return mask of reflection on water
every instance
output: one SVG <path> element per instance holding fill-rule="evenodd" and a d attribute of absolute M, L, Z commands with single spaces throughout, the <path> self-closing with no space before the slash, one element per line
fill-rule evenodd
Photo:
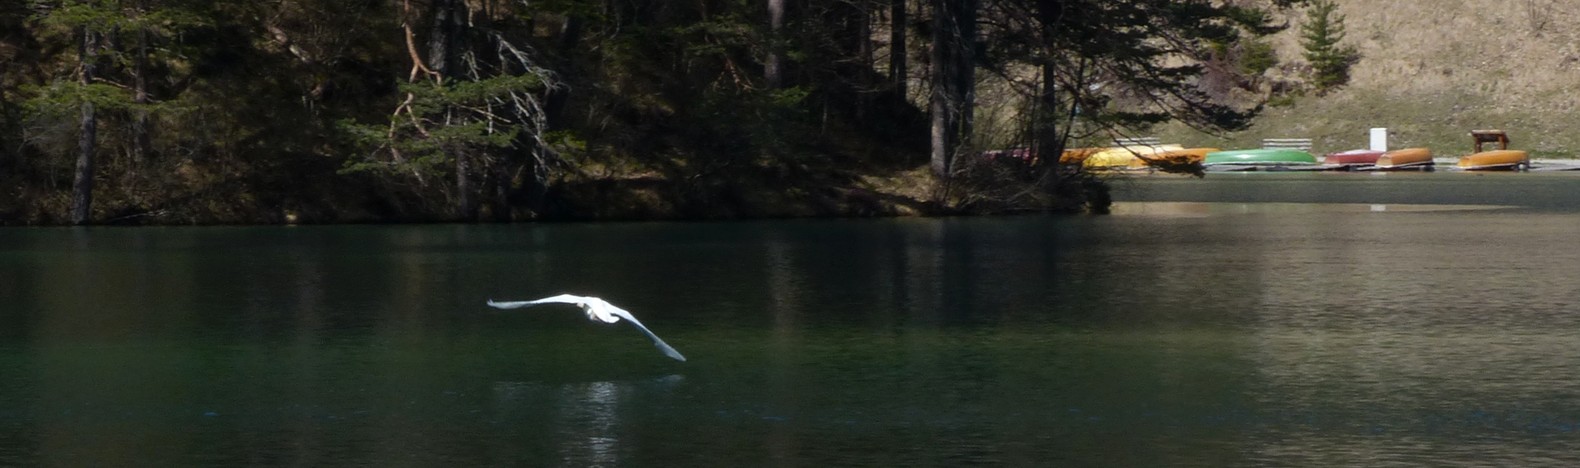
<path fill-rule="evenodd" d="M 562 453 L 560 457 L 560 462 L 570 466 L 610 466 L 619 459 L 614 451 L 618 439 L 615 431 L 618 427 L 618 421 L 616 417 L 617 389 L 611 382 L 595 382 L 583 385 L 578 389 L 566 389 L 571 392 L 569 400 L 576 402 L 574 408 L 586 414 L 577 414 L 574 419 L 577 423 L 561 425 L 573 427 L 581 426 L 586 433 L 581 439 L 583 443 L 570 442 L 561 444 Z"/>
<path fill-rule="evenodd" d="M 0 465 L 666 465 L 747 466 L 896 465 L 1516 466 L 1573 464 L 1580 444 L 1580 314 L 1574 314 L 1580 249 L 1572 246 L 1580 215 L 1557 194 L 1522 194 L 1525 180 L 1580 197 L 1568 177 L 1476 177 L 1458 174 L 1340 179 L 1316 175 L 1133 181 L 1119 192 L 1115 216 L 768 222 L 273 228 L 25 229 L 0 233 Z M 590 323 L 572 310 L 495 311 L 483 305 L 487 298 L 539 297 L 561 292 L 595 294 L 625 306 L 692 359 L 682 364 L 663 357 L 637 332 Z M 1499 192 L 1508 198 L 1476 200 L 1463 194 Z M 1301 193 L 1322 203 L 1292 204 Z"/>
<path fill-rule="evenodd" d="M 552 425 L 557 428 L 550 443 L 555 449 L 554 464 L 561 466 L 614 466 L 620 464 L 623 458 L 621 440 L 627 424 L 623 421 L 622 405 L 627 398 L 647 393 L 669 391 L 684 381 L 684 377 L 676 374 L 643 381 L 603 381 L 550 384 L 541 382 L 498 382 L 493 385 L 495 404 L 503 408 L 533 407 L 548 404 L 555 408 Z"/>
<path fill-rule="evenodd" d="M 1573 333 L 1544 333 L 1522 334 L 1486 332 L 1416 334 L 1401 330 L 1381 330 L 1368 332 L 1319 333 L 1314 336 L 1270 336 L 1263 338 L 1260 367 L 1268 382 L 1256 392 L 1266 405 L 1288 408 L 1271 428 L 1279 434 L 1262 447 L 1265 460 L 1294 460 L 1317 465 L 1348 464 L 1359 457 L 1382 463 L 1444 464 L 1449 460 L 1494 466 L 1526 465 L 1573 459 L 1572 442 L 1580 421 L 1580 414 L 1572 404 L 1577 373 L 1573 365 L 1578 357 Z"/>
<path fill-rule="evenodd" d="M 1486 205 L 1419 204 L 1371 204 L 1349 203 L 1267 203 L 1189 202 L 1122 202 L 1113 206 L 1111 214 L 1121 216 L 1206 216 L 1229 214 L 1296 214 L 1307 213 L 1384 212 L 1405 213 L 1489 210 L 1518 208 L 1514 206 Z"/>

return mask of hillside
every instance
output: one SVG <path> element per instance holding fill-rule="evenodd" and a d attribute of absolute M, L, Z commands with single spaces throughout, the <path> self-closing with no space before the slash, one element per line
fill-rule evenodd
<path fill-rule="evenodd" d="M 1218 137 L 1179 127 L 1159 128 L 1155 132 L 1167 141 L 1226 148 L 1255 146 L 1261 138 L 1314 138 L 1314 153 L 1365 147 L 1369 127 L 1390 128 L 1390 147 L 1427 146 L 1442 156 L 1460 155 L 1470 148 L 1469 129 L 1496 128 L 1508 131 L 1514 148 L 1531 151 L 1534 157 L 1580 157 L 1580 85 L 1580 10 L 1559 0 L 1337 0 L 1347 31 L 1345 43 L 1357 48 L 1361 55 L 1348 85 L 1321 96 L 1309 94 L 1279 105 L 1269 106 L 1248 130 Z M 1291 28 L 1271 38 L 1283 66 L 1269 75 L 1297 75 L 1304 63 L 1297 34 L 1306 13 L 1297 9 L 1288 13 Z"/>

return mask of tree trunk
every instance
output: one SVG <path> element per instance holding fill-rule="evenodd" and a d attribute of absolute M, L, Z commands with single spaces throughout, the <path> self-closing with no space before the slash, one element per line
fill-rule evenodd
<path fill-rule="evenodd" d="M 931 138 L 931 167 L 935 174 L 946 177 L 952 171 L 956 153 L 962 149 L 971 132 L 974 101 L 974 61 L 976 6 L 975 0 L 935 0 L 931 81 L 933 86 L 930 108 L 932 113 Z"/>
<path fill-rule="evenodd" d="M 769 15 L 770 37 L 769 53 L 766 59 L 764 75 L 767 86 L 771 89 L 780 88 L 783 84 L 783 58 L 779 51 L 781 41 L 779 35 L 783 26 L 785 7 L 785 0 L 768 0 L 767 5 Z"/>
<path fill-rule="evenodd" d="M 133 79 L 133 98 L 138 107 L 134 112 L 134 118 L 132 123 L 133 143 L 132 165 L 135 169 L 143 167 L 150 151 L 151 143 L 149 125 L 149 113 L 146 107 L 150 100 L 147 90 L 146 70 L 148 55 L 148 33 L 146 29 L 139 28 L 136 33 L 137 47 L 134 58 Z"/>
<path fill-rule="evenodd" d="M 907 23 L 906 0 L 891 0 L 890 31 L 890 71 L 889 79 L 895 92 L 902 101 L 907 97 L 907 48 L 906 43 Z"/>
<path fill-rule="evenodd" d="M 545 148 L 534 148 L 526 152 L 527 158 L 524 167 L 513 164 L 509 165 L 510 169 L 500 175 L 500 185 L 496 196 L 503 207 L 510 207 L 510 193 L 513 188 L 515 170 L 519 168 L 525 171 L 518 194 L 523 198 L 528 217 L 535 218 L 542 216 L 546 208 L 547 180 L 548 167 L 543 154 L 549 150 Z M 549 90 L 544 99 L 545 126 L 550 130 L 563 129 L 568 127 L 567 105 L 570 99 L 570 87 L 557 87 Z M 584 19 L 578 15 L 569 15 L 562 26 L 558 43 L 559 51 L 576 51 L 581 42 Z M 500 220 L 505 222 L 511 214 L 507 212 Z M 538 145 L 537 141 L 529 139 L 533 145 Z"/>
<path fill-rule="evenodd" d="M 857 10 L 857 15 L 855 28 L 856 32 L 856 50 L 860 60 L 861 72 L 866 76 L 872 76 L 873 67 L 875 63 L 874 56 L 874 45 L 872 39 L 872 22 L 873 16 L 872 9 L 866 3 L 859 3 L 854 6 Z M 865 85 L 870 83 L 862 83 Z"/>
<path fill-rule="evenodd" d="M 1078 96 L 1073 93 L 1061 99 L 1058 76 L 1060 71 L 1050 58 L 1040 66 L 1041 88 L 1037 97 L 1036 109 L 1031 118 L 1031 148 L 1038 161 L 1050 168 L 1056 167 L 1069 138 L 1077 109 Z M 1038 4 L 1035 12 L 1041 35 L 1045 44 L 1051 43 L 1060 32 L 1058 24 L 1063 14 L 1063 5 L 1047 4 Z M 1064 71 L 1074 77 L 1084 77 L 1086 73 L 1084 60 L 1076 68 Z M 1083 87 L 1078 81 L 1077 88 Z"/>
<path fill-rule="evenodd" d="M 874 87 L 874 83 L 881 80 L 875 76 L 873 68 L 874 64 L 874 47 L 872 39 L 872 11 L 868 3 L 858 3 L 853 6 L 857 9 L 855 32 L 855 47 L 859 60 L 858 77 L 860 90 L 858 92 L 860 97 L 856 110 L 856 117 L 858 121 L 866 121 L 872 104 L 872 94 L 868 91 Z"/>
<path fill-rule="evenodd" d="M 432 4 L 433 21 L 428 40 L 428 68 L 436 75 L 438 83 L 442 85 L 463 72 L 459 68 L 459 39 L 465 26 L 462 0 L 435 0 Z M 465 148 L 452 147 L 451 151 L 455 160 L 455 188 L 457 196 L 456 216 L 460 219 L 470 221 L 476 220 L 478 212 L 473 181 L 472 156 Z M 450 121 L 447 115 L 446 122 Z"/>
<path fill-rule="evenodd" d="M 478 210 L 476 199 L 473 194 L 474 190 L 471 173 L 471 158 L 466 151 L 458 149 L 455 152 L 457 199 L 457 215 L 461 220 L 472 221 L 477 219 Z"/>
<path fill-rule="evenodd" d="M 488 172 L 487 189 L 492 199 L 492 220 L 499 222 L 510 221 L 512 213 L 509 197 L 510 193 L 510 181 L 507 170 L 491 170 Z"/>
<path fill-rule="evenodd" d="M 544 215 L 547 209 L 547 201 L 549 168 L 547 162 L 542 154 L 533 154 L 526 169 L 527 173 L 523 179 L 522 190 L 531 216 L 535 218 Z"/>
<path fill-rule="evenodd" d="M 950 132 L 955 120 L 953 97 L 950 80 L 953 75 L 952 50 L 948 25 L 954 20 L 948 16 L 949 10 L 946 6 L 950 0 L 933 0 L 934 12 L 931 51 L 931 61 L 930 80 L 932 87 L 929 102 L 931 121 L 930 130 L 931 168 L 935 175 L 947 177 L 951 165 L 950 152 L 954 140 Z"/>
<path fill-rule="evenodd" d="M 94 180 L 94 154 L 96 150 L 96 116 L 94 103 L 86 100 L 81 105 L 81 114 L 79 140 L 79 152 L 74 175 L 71 218 L 73 224 L 80 225 L 90 222 L 92 195 Z M 100 36 L 86 26 L 82 31 L 82 42 L 80 56 L 80 84 L 86 86 L 92 83 L 95 72 Z"/>
<path fill-rule="evenodd" d="M 565 111 L 569 96 L 569 87 L 560 87 L 550 90 L 545 97 L 544 112 L 547 125 L 549 129 L 563 129 L 567 126 Z M 580 43 L 583 19 L 578 15 L 568 15 L 562 25 L 558 42 L 558 50 L 567 52 L 576 50 Z"/>
<path fill-rule="evenodd" d="M 457 73 L 456 67 L 458 60 L 456 52 L 458 39 L 464 24 L 464 14 L 461 10 L 461 0 L 435 0 L 432 5 L 433 22 L 429 38 L 428 68 L 438 74 L 442 82 Z"/>
<path fill-rule="evenodd" d="M 1039 91 L 1034 111 L 1031 117 L 1032 128 L 1030 132 L 1032 136 L 1031 152 L 1042 162 L 1056 165 L 1063 149 L 1063 139 L 1059 131 L 1060 110 L 1062 107 L 1059 102 L 1055 66 L 1046 62 L 1040 68 L 1042 85 Z"/>
<path fill-rule="evenodd" d="M 9 105 L 6 100 L 4 95 L 0 93 L 0 148 L 11 148 L 10 137 L 13 133 L 13 122 L 11 121 Z M 15 170 L 10 165 L 15 162 L 15 158 L 10 151 L 0 150 L 0 170 L 9 173 Z"/>
<path fill-rule="evenodd" d="M 977 61 L 976 53 L 977 47 L 977 25 L 978 13 L 976 0 L 960 0 L 956 3 L 961 8 L 960 17 L 957 23 L 959 29 L 957 49 L 959 54 L 955 86 L 961 100 L 961 105 L 958 111 L 959 120 L 956 131 L 958 140 L 956 151 L 969 148 L 974 130 L 974 113 L 976 93 L 975 76 Z"/>

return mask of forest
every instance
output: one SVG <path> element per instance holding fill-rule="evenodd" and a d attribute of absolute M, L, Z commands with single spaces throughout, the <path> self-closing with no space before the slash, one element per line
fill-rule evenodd
<path fill-rule="evenodd" d="M 1276 12 L 1303 7 L 1303 0 L 697 0 L 31 0 L 0 2 L 0 206 L 2 225 L 455 222 L 603 219 L 703 219 L 1102 210 L 1107 188 L 1099 177 L 1058 169 L 1056 156 L 1066 148 L 1171 120 L 1209 131 L 1243 127 L 1270 95 L 1260 74 L 1274 64 L 1260 38 L 1289 27 Z M 985 158 L 984 149 L 1025 148 L 1021 158 Z"/>

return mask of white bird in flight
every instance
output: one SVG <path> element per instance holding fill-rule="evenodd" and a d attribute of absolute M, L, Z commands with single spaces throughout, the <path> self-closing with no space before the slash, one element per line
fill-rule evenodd
<path fill-rule="evenodd" d="M 646 327 L 629 312 L 597 297 L 563 294 L 555 296 L 529 301 L 505 302 L 499 302 L 489 299 L 487 304 L 492 307 L 500 309 L 513 309 L 551 303 L 559 303 L 574 304 L 581 308 L 590 320 L 612 324 L 624 319 L 646 334 L 665 355 L 680 361 L 686 361 L 685 357 L 666 343 Z"/>

